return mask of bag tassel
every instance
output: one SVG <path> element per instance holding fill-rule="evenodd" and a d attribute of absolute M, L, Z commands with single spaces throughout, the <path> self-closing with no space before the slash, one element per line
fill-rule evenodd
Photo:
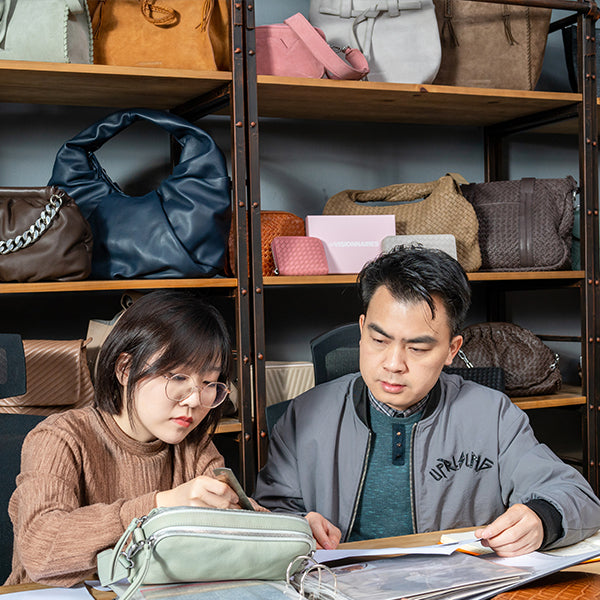
<path fill-rule="evenodd" d="M 442 28 L 441 33 L 442 40 L 446 40 L 446 36 L 450 41 L 452 46 L 457 47 L 460 45 L 453 26 L 451 16 L 445 16 L 444 19 Z"/>
<path fill-rule="evenodd" d="M 444 15 L 442 28 L 440 34 L 442 41 L 449 39 L 452 47 L 457 47 L 460 45 L 453 26 L 452 19 L 452 4 L 451 0 L 446 0 L 444 4 Z"/>
<path fill-rule="evenodd" d="M 512 33 L 511 23 L 510 18 L 510 12 L 508 7 L 504 5 L 503 19 L 505 34 L 510 45 L 518 44 Z"/>
<path fill-rule="evenodd" d="M 214 0 L 204 0 L 201 15 L 201 21 L 196 27 L 197 30 L 198 28 L 203 32 L 207 30 L 212 14 L 214 6 Z"/>
<path fill-rule="evenodd" d="M 97 41 L 102 22 L 102 16 L 104 5 L 107 0 L 98 0 L 98 3 L 94 12 L 91 18 L 91 23 L 93 35 L 93 39 Z"/>

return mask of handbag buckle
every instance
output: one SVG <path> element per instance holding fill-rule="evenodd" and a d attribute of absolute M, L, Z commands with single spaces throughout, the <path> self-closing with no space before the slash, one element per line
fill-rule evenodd
<path fill-rule="evenodd" d="M 349 45 L 341 46 L 340 46 L 333 44 L 329 44 L 330 46 L 336 53 L 345 54 L 346 52 L 350 47 Z"/>
<path fill-rule="evenodd" d="M 133 557 L 141 551 L 145 546 L 152 547 L 155 541 L 155 536 L 150 536 L 150 537 L 131 543 L 126 550 L 121 553 L 121 561 L 124 566 L 128 569 L 134 568 Z"/>

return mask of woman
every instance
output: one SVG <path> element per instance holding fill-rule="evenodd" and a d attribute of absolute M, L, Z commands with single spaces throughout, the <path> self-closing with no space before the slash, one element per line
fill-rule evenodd
<path fill-rule="evenodd" d="M 34 581 L 54 586 L 69 586 L 95 576 L 97 552 L 114 545 L 131 521 L 155 508 L 181 505 L 239 509 L 237 496 L 229 486 L 213 477 L 213 469 L 225 463 L 211 441 L 228 390 L 225 382 L 230 368 L 231 347 L 226 325 L 217 310 L 185 292 L 157 291 L 142 297 L 123 314 L 108 337 L 99 356 L 94 405 L 49 416 L 28 435 L 23 446 L 21 470 L 9 508 L 15 534 L 12 572 L 6 584 Z"/>

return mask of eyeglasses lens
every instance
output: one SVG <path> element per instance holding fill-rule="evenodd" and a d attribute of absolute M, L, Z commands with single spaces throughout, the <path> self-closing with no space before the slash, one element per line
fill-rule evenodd
<path fill-rule="evenodd" d="M 200 390 L 200 400 L 202 405 L 206 407 L 212 408 L 217 406 L 223 402 L 228 394 L 228 390 L 225 384 L 221 382 L 213 382 L 205 386 L 201 389 L 194 385 L 193 381 L 189 376 L 183 375 L 175 375 L 167 379 L 166 390 L 166 394 L 169 399 L 175 402 L 180 402 L 186 399 L 196 390 Z"/>

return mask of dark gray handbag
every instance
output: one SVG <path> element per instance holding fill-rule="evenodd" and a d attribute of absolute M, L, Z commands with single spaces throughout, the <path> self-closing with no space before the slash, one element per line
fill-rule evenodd
<path fill-rule="evenodd" d="M 479 223 L 479 240 L 482 262 L 481 270 L 496 271 L 533 271 L 570 269 L 574 206 L 577 190 L 577 184 L 571 175 L 560 179 L 547 179 L 525 178 L 517 180 L 461 185 L 461 192 L 474 207 Z"/>

